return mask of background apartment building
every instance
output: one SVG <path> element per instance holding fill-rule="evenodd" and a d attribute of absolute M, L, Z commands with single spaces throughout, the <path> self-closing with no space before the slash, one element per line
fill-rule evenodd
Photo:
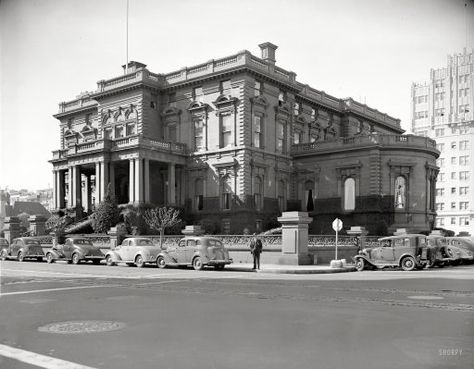
<path fill-rule="evenodd" d="M 412 131 L 416 134 L 430 137 L 435 139 L 440 153 L 437 163 L 440 169 L 436 187 L 436 209 L 437 213 L 436 226 L 452 230 L 457 234 L 461 232 L 468 232 L 474 234 L 474 96 L 474 50 L 469 53 L 464 49 L 463 53 L 448 56 L 447 66 L 439 69 L 431 69 L 429 82 L 412 84 Z"/>

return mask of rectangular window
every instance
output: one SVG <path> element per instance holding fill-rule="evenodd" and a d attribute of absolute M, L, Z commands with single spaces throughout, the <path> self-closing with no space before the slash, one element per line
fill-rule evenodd
<path fill-rule="evenodd" d="M 469 156 L 460 156 L 459 159 L 459 165 L 464 166 L 470 165 L 469 164 Z"/>
<path fill-rule="evenodd" d="M 460 202 L 459 205 L 459 209 L 462 210 L 467 210 L 469 205 L 469 202 Z"/>
<path fill-rule="evenodd" d="M 172 142 L 176 142 L 177 138 L 177 132 L 176 125 L 174 124 L 170 125 L 168 125 L 168 141 Z"/>
<path fill-rule="evenodd" d="M 194 121 L 194 134 L 195 150 L 197 151 L 201 151 L 205 149 L 204 144 L 204 127 L 203 120 L 199 119 Z"/>
<path fill-rule="evenodd" d="M 126 135 L 128 136 L 137 134 L 136 133 L 135 128 L 135 124 L 133 123 L 129 124 L 127 124 L 126 129 Z"/>
<path fill-rule="evenodd" d="M 455 157 L 451 157 L 451 163 L 452 165 L 456 165 L 457 158 Z"/>
<path fill-rule="evenodd" d="M 229 80 L 225 80 L 220 82 L 220 93 L 223 94 L 230 94 L 231 90 L 231 81 Z"/>
<path fill-rule="evenodd" d="M 285 149 L 285 123 L 284 123 L 280 121 L 278 122 L 277 123 L 277 132 L 276 151 L 279 153 L 284 153 Z"/>
<path fill-rule="evenodd" d="M 456 209 L 456 202 L 451 202 L 451 209 Z"/>
<path fill-rule="evenodd" d="M 441 227 L 445 225 L 444 218 L 436 218 L 436 225 L 439 227 Z"/>
<path fill-rule="evenodd" d="M 469 187 L 460 187 L 459 190 L 459 194 L 462 195 L 467 195 L 469 192 Z"/>
<path fill-rule="evenodd" d="M 435 129 L 435 136 L 438 137 L 444 136 L 445 131 L 444 128 L 437 128 L 439 129 Z"/>
<path fill-rule="evenodd" d="M 443 173 L 439 173 L 438 177 L 438 181 L 440 182 L 444 182 L 444 178 L 445 174 Z"/>
<path fill-rule="evenodd" d="M 253 143 L 254 147 L 261 148 L 263 147 L 263 140 L 262 121 L 262 117 L 257 115 L 254 115 L 254 119 L 253 124 L 254 127 L 253 132 Z"/>
<path fill-rule="evenodd" d="M 228 114 L 225 114 L 220 116 L 221 130 L 221 137 L 220 146 L 221 148 L 231 146 L 232 144 L 232 116 Z"/>
<path fill-rule="evenodd" d="M 298 144 L 303 142 L 303 132 L 299 130 L 295 130 L 294 132 L 293 141 L 294 144 Z"/>
<path fill-rule="evenodd" d="M 451 149 L 456 149 L 457 145 L 458 144 L 454 141 L 452 142 L 451 143 Z"/>
<path fill-rule="evenodd" d="M 294 115 L 297 116 L 300 114 L 300 109 L 301 107 L 299 103 L 297 102 L 295 102 L 294 105 Z"/>
<path fill-rule="evenodd" d="M 460 141 L 459 145 L 459 149 L 461 150 L 465 150 L 469 149 L 469 141 L 465 140 L 464 141 Z"/>
<path fill-rule="evenodd" d="M 469 217 L 460 217 L 460 222 L 458 223 L 462 226 L 468 226 L 469 224 Z"/>
<path fill-rule="evenodd" d="M 281 90 L 280 91 L 278 97 L 279 102 L 279 106 L 282 106 L 286 101 L 286 92 Z"/>
<path fill-rule="evenodd" d="M 258 96 L 262 95 L 262 82 L 259 81 L 255 81 L 254 90 L 254 96 Z"/>
<path fill-rule="evenodd" d="M 456 179 L 456 174 L 458 173 L 454 172 L 451 172 L 451 179 Z"/>
<path fill-rule="evenodd" d="M 176 107 L 176 93 L 170 93 L 168 96 L 168 103 L 170 107 Z"/>
<path fill-rule="evenodd" d="M 456 187 L 452 187 L 451 190 L 451 194 L 456 194 Z"/>
<path fill-rule="evenodd" d="M 203 102 L 204 95 L 202 86 L 198 86 L 200 87 L 195 87 L 193 90 L 192 96 L 193 100 L 199 102 Z"/>
<path fill-rule="evenodd" d="M 459 179 L 462 180 L 469 180 L 469 171 L 461 171 L 459 174 Z"/>
<path fill-rule="evenodd" d="M 311 120 L 315 120 L 316 118 L 316 109 L 312 108 L 311 111 Z"/>
<path fill-rule="evenodd" d="M 225 210 L 229 210 L 231 207 L 231 194 L 229 193 L 223 193 L 223 209 Z"/>
<path fill-rule="evenodd" d="M 112 129 L 110 128 L 106 128 L 108 129 L 104 129 L 104 138 L 107 139 L 111 140 L 113 137 Z"/>
<path fill-rule="evenodd" d="M 203 210 L 203 195 L 196 195 L 195 198 L 196 203 L 196 207 L 198 211 Z"/>
<path fill-rule="evenodd" d="M 451 225 L 456 225 L 456 218 L 455 217 L 451 217 Z"/>
<path fill-rule="evenodd" d="M 445 192 L 444 188 L 439 188 L 437 189 L 436 190 L 436 196 L 444 196 L 444 190 Z"/>
<path fill-rule="evenodd" d="M 445 159 L 444 158 L 441 158 L 437 159 L 437 165 L 440 167 L 444 167 L 444 163 Z"/>
<path fill-rule="evenodd" d="M 444 203 L 436 203 L 436 210 L 439 211 L 443 211 L 444 209 Z"/>
<path fill-rule="evenodd" d="M 116 126 L 115 129 L 115 139 L 119 138 L 123 138 L 124 136 L 124 127 L 122 126 Z"/>
<path fill-rule="evenodd" d="M 438 143 L 440 144 L 436 144 L 437 151 L 438 150 L 441 152 L 445 151 L 444 150 L 444 145 L 445 147 L 444 143 Z"/>

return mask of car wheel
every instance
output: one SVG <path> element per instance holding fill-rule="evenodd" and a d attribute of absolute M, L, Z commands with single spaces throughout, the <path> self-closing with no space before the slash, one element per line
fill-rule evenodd
<path fill-rule="evenodd" d="M 80 258 L 78 254 L 76 253 L 75 252 L 72 256 L 72 263 L 76 265 L 80 263 Z"/>
<path fill-rule="evenodd" d="M 22 251 L 21 250 L 18 254 L 18 260 L 19 262 L 23 262 L 24 260 L 24 255 Z"/>
<path fill-rule="evenodd" d="M 106 265 L 109 266 L 113 266 L 116 264 L 113 261 L 112 257 L 109 254 L 106 258 Z"/>
<path fill-rule="evenodd" d="M 130 267 L 134 267 L 135 265 L 135 263 L 126 263 L 126 265 Z"/>
<path fill-rule="evenodd" d="M 0 254 L 0 259 L 4 261 L 7 260 L 7 252 L 4 248 Z"/>
<path fill-rule="evenodd" d="M 47 263 L 51 264 L 52 263 L 54 262 L 54 258 L 52 254 L 53 253 L 47 253 L 46 258 Z"/>
<path fill-rule="evenodd" d="M 144 265 L 145 264 L 144 261 L 143 257 L 141 255 L 137 255 L 139 256 L 136 256 L 135 260 L 135 264 L 138 268 L 142 268 Z"/>
<path fill-rule="evenodd" d="M 160 256 L 157 259 L 156 263 L 159 268 L 164 269 L 166 267 L 166 263 L 164 257 Z"/>
<path fill-rule="evenodd" d="M 38 257 L 36 258 L 37 262 L 43 262 L 43 257 Z"/>
<path fill-rule="evenodd" d="M 193 259 L 193 263 L 192 264 L 194 269 L 197 270 L 201 270 L 203 269 L 203 265 L 202 260 L 200 257 L 197 257 Z"/>
<path fill-rule="evenodd" d="M 416 263 L 413 257 L 404 257 L 401 262 L 401 266 L 404 271 L 411 271 L 416 267 Z"/>
<path fill-rule="evenodd" d="M 215 270 L 220 271 L 224 270 L 225 266 L 225 264 L 218 264 L 214 266 Z"/>
<path fill-rule="evenodd" d="M 355 267 L 357 271 L 363 271 L 365 266 L 365 264 L 364 259 L 360 258 L 358 258 L 355 263 Z"/>
<path fill-rule="evenodd" d="M 436 265 L 436 261 L 434 260 L 429 259 L 426 264 L 426 268 L 432 268 Z"/>
<path fill-rule="evenodd" d="M 101 261 L 100 259 L 93 259 L 92 261 L 94 265 L 99 265 Z"/>

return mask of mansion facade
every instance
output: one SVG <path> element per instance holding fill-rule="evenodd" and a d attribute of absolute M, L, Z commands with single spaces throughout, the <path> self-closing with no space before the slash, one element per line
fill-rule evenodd
<path fill-rule="evenodd" d="M 56 209 L 72 208 L 90 211 L 103 200 L 109 183 L 118 203 L 167 205 L 182 208 L 187 222 L 214 224 L 221 233 L 259 232 L 274 226 L 282 211 L 307 211 L 313 219 L 309 233 L 322 234 L 332 233 L 331 224 L 335 217 L 342 218 L 346 229 L 352 226 L 365 226 L 371 234 L 384 234 L 400 227 L 419 232 L 431 230 L 435 217 L 435 188 L 438 169 L 435 162 L 439 154 L 434 139 L 404 134 L 398 120 L 351 99 L 339 99 L 297 81 L 296 74 L 276 66 L 276 45 L 265 43 L 260 45 L 261 58 L 246 51 L 166 74 L 154 74 L 138 61 L 124 66 L 125 74 L 112 79 L 99 81 L 96 91 L 82 94 L 72 101 L 60 103 L 59 111 L 55 116 L 60 122 L 60 149 L 53 152 L 54 196 Z"/>

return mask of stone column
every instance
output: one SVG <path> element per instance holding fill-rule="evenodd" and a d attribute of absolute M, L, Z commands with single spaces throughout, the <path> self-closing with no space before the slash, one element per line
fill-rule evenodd
<path fill-rule="evenodd" d="M 169 163 L 168 166 L 168 205 L 175 205 L 176 200 L 175 179 L 175 164 L 173 163 Z"/>
<path fill-rule="evenodd" d="M 44 216 L 40 215 L 31 215 L 28 220 L 30 224 L 29 230 L 34 236 L 38 236 L 45 235 L 45 227 L 46 219 Z"/>
<path fill-rule="evenodd" d="M 73 190 L 74 204 L 73 206 L 77 207 L 81 207 L 82 206 L 82 202 L 81 200 L 82 196 L 81 181 L 81 174 L 80 167 L 78 166 L 74 166 L 73 169 Z"/>
<path fill-rule="evenodd" d="M 53 194 L 54 204 L 53 202 L 54 209 L 58 209 L 59 208 L 59 204 L 58 185 L 59 187 L 58 174 L 59 174 L 57 170 L 53 170 Z"/>
<path fill-rule="evenodd" d="M 4 221 L 4 229 L 3 229 L 5 237 L 10 244 L 16 238 L 20 236 L 20 221 L 18 217 L 6 217 Z"/>
<path fill-rule="evenodd" d="M 73 169 L 74 168 L 70 167 L 68 169 L 68 208 L 74 207 L 73 206 L 73 202 L 74 204 L 73 197 Z"/>
<path fill-rule="evenodd" d="M 309 217 L 307 212 L 293 212 L 283 212 L 281 217 L 277 219 L 282 225 L 282 254 L 279 260 L 279 264 L 296 265 L 310 265 L 314 264 L 314 256 L 308 253 L 308 225 L 314 220 L 310 217 Z"/>
<path fill-rule="evenodd" d="M 135 202 L 142 203 L 143 201 L 143 163 L 142 159 L 138 158 L 136 159 L 135 160 L 135 176 L 134 180 L 135 184 Z"/>
<path fill-rule="evenodd" d="M 111 187 L 111 191 L 115 198 L 115 168 L 113 163 L 111 161 L 109 164 L 109 180 Z"/>
<path fill-rule="evenodd" d="M 130 159 L 129 162 L 129 203 L 134 203 L 135 201 L 135 168 L 134 170 L 135 159 Z"/>
<path fill-rule="evenodd" d="M 101 196 L 101 190 L 100 192 L 101 184 L 100 163 L 96 163 L 95 168 L 95 204 L 96 208 L 98 207 L 102 199 Z"/>
<path fill-rule="evenodd" d="M 64 171 L 57 171 L 57 177 L 56 175 L 57 181 L 57 204 L 56 209 L 61 209 L 65 207 L 65 175 Z"/>
<path fill-rule="evenodd" d="M 101 176 L 100 181 L 100 185 L 101 201 L 103 201 L 105 197 L 107 190 L 109 180 L 108 175 L 107 165 L 105 161 L 101 162 L 100 163 L 100 174 Z"/>
<path fill-rule="evenodd" d="M 147 204 L 148 203 L 150 202 L 150 163 L 149 159 L 145 158 L 144 161 L 144 169 L 143 167 L 144 175 L 144 200 Z"/>

